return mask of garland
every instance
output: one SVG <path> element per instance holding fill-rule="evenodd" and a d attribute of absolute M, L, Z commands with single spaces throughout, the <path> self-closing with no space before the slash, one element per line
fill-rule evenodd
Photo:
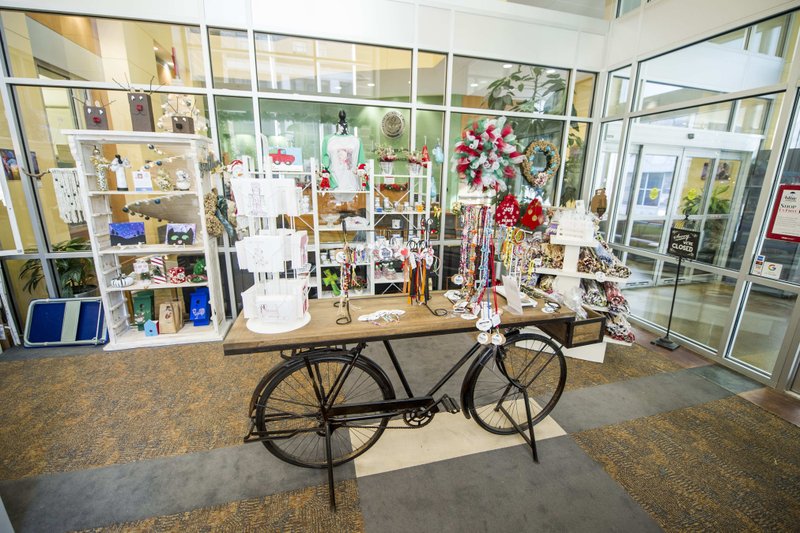
<path fill-rule="evenodd" d="M 540 140 L 538 141 L 533 141 L 526 149 L 522 163 L 522 172 L 528 182 L 538 189 L 542 189 L 551 179 L 555 177 L 560 164 L 560 157 L 557 148 L 551 143 Z M 546 159 L 546 166 L 543 171 L 533 174 L 531 162 L 536 153 L 542 153 Z"/>
<path fill-rule="evenodd" d="M 468 180 L 471 189 L 480 188 L 484 191 L 491 189 L 498 191 L 506 189 L 503 178 L 514 178 L 518 172 L 516 166 L 524 161 L 524 155 L 519 152 L 515 142 L 516 138 L 510 125 L 505 124 L 506 116 L 498 119 L 483 119 L 474 121 L 471 126 L 463 131 L 461 138 L 455 145 L 454 167 L 460 178 Z"/>

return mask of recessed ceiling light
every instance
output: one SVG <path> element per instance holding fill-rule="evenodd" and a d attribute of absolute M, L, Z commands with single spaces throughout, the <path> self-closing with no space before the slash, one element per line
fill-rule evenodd
<path fill-rule="evenodd" d="M 153 50 L 156 51 L 160 50 L 159 49 L 159 47 L 155 46 L 153 46 Z"/>
<path fill-rule="evenodd" d="M 509 63 L 507 63 L 502 65 L 502 67 L 505 69 L 509 69 L 513 67 L 513 65 Z"/>
<path fill-rule="evenodd" d="M 375 87 L 375 83 L 370 82 L 370 83 L 367 84 L 368 87 Z"/>
<path fill-rule="evenodd" d="M 474 82 L 469 85 L 472 87 L 477 87 L 478 85 L 479 84 Z"/>

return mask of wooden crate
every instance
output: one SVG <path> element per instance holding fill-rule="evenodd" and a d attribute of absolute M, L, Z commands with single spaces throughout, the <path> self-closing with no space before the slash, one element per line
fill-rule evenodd
<path fill-rule="evenodd" d="M 604 337 L 606 317 L 600 313 L 587 309 L 588 318 L 584 320 L 561 321 L 543 324 L 537 327 L 552 337 L 568 348 L 583 346 L 603 342 Z"/>

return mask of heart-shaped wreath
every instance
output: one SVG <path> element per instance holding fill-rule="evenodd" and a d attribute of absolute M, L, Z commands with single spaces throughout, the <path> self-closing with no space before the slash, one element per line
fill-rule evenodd
<path fill-rule="evenodd" d="M 551 143 L 539 140 L 540 141 L 533 141 L 526 149 L 522 163 L 522 172 L 529 183 L 538 189 L 542 189 L 550 180 L 555 177 L 560 165 L 560 156 L 556 147 Z M 538 152 L 543 154 L 546 160 L 546 164 L 545 169 L 534 174 L 532 168 L 532 160 Z"/>
<path fill-rule="evenodd" d="M 483 119 L 474 121 L 471 126 L 463 131 L 461 138 L 455 145 L 455 168 L 460 178 L 468 180 L 472 189 L 480 188 L 484 191 L 491 189 L 498 191 L 506 188 L 502 178 L 514 178 L 518 172 L 516 166 L 524 161 L 524 155 L 519 152 L 515 142 L 516 138 L 510 125 L 505 124 L 506 118 L 502 117 L 497 119 Z"/>

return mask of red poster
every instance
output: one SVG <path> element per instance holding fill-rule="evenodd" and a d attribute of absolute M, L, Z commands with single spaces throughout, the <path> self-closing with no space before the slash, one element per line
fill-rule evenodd
<path fill-rule="evenodd" d="M 775 239 L 794 242 L 800 242 L 800 185 L 780 185 L 778 191 L 770 219 L 766 236 L 771 239 Z"/>

